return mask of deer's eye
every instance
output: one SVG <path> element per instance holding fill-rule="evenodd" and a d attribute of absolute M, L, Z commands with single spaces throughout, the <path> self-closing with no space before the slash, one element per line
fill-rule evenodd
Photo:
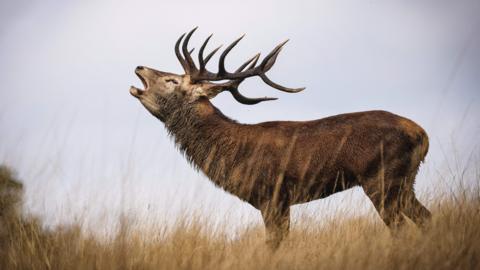
<path fill-rule="evenodd" d="M 172 83 L 176 85 L 179 84 L 177 83 L 179 82 L 174 79 L 167 79 L 164 81 Z"/>

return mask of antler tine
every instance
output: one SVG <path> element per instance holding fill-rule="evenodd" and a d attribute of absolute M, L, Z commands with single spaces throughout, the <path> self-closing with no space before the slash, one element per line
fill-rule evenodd
<path fill-rule="evenodd" d="M 223 45 L 218 46 L 216 49 L 215 49 L 208 55 L 207 56 L 205 59 L 205 66 L 211 58 Z"/>
<path fill-rule="evenodd" d="M 235 71 L 236 73 L 241 72 L 245 69 L 245 67 L 251 63 L 252 63 L 248 69 L 249 69 L 253 68 L 256 64 L 260 56 L 260 53 L 257 53 L 256 55 L 248 60 L 243 64 Z"/>
<path fill-rule="evenodd" d="M 248 69 L 253 69 L 256 65 L 260 57 L 261 53 L 258 53 L 257 56 L 250 66 L 249 65 Z"/>
<path fill-rule="evenodd" d="M 221 68 L 223 65 L 223 63 L 219 63 L 219 72 L 214 80 L 229 79 L 233 80 L 238 79 L 243 79 L 254 76 L 258 76 L 267 72 L 273 65 L 278 55 L 282 48 L 288 41 L 288 39 L 275 47 L 262 61 L 260 65 L 254 68 L 253 67 L 244 71 L 239 72 L 229 73 L 225 71 L 221 75 Z M 229 46 L 229 50 L 239 41 L 238 39 L 235 44 L 233 43 Z M 227 47 L 226 51 L 221 56 L 228 54 Z M 223 61 L 224 59 L 226 57 L 223 57 Z M 222 61 L 222 56 L 221 59 Z"/>
<path fill-rule="evenodd" d="M 296 93 L 304 90 L 305 88 L 306 87 L 298 88 L 291 88 L 285 87 L 274 82 L 269 79 L 265 73 L 269 70 L 270 70 L 276 61 L 277 58 L 283 47 L 289 40 L 287 38 L 287 40 L 281 43 L 275 47 L 272 51 L 262 62 L 260 66 L 262 67 L 263 72 L 259 74 L 260 78 L 268 85 L 278 90 L 290 93 Z"/>
<path fill-rule="evenodd" d="M 199 63 L 199 69 L 201 73 L 205 68 L 206 63 L 205 62 L 203 57 L 203 53 L 206 46 L 210 39 L 213 35 L 212 33 L 211 35 L 207 37 L 207 38 L 202 45 L 199 51 L 198 57 Z"/>
<path fill-rule="evenodd" d="M 203 58 L 203 54 L 206 46 L 209 41 L 213 35 L 212 33 L 205 41 L 202 45 L 200 49 L 198 57 L 199 63 L 199 70 L 197 74 L 193 77 L 198 77 L 199 80 L 203 79 L 202 77 L 212 78 L 216 78 L 216 74 L 212 73 L 206 69 L 206 65 L 209 61 L 214 55 L 222 46 L 222 45 L 219 46 L 209 53 L 206 58 Z"/>
<path fill-rule="evenodd" d="M 194 81 L 198 81 L 202 80 L 206 78 L 215 78 L 216 74 L 212 73 L 206 69 L 206 65 L 208 62 L 213 56 L 222 46 L 218 47 L 208 54 L 206 58 L 203 57 L 204 51 L 209 41 L 213 35 L 212 33 L 204 42 L 200 48 L 198 56 L 199 66 L 199 70 L 197 70 L 193 73 L 191 75 L 191 79 Z"/>
<path fill-rule="evenodd" d="M 247 105 L 254 105 L 264 101 L 277 100 L 277 98 L 270 97 L 258 98 L 249 98 L 244 96 L 240 93 L 236 87 L 231 87 L 233 88 L 229 88 L 229 91 L 235 99 L 236 100 L 241 103 Z"/>
<path fill-rule="evenodd" d="M 222 45 L 214 49 L 211 53 L 210 52 L 204 60 L 203 58 L 203 65 L 200 66 L 200 70 L 196 71 L 193 75 L 192 73 L 191 79 L 194 81 L 209 80 L 214 80 L 217 78 L 217 74 L 211 72 L 206 69 L 206 65 L 208 62 L 212 57 L 222 46 Z"/>
<path fill-rule="evenodd" d="M 233 79 L 239 77 L 243 79 L 249 77 L 254 76 L 258 76 L 268 85 L 278 90 L 285 92 L 292 93 L 296 93 L 304 90 L 306 88 L 291 88 L 285 87 L 276 83 L 272 81 L 267 77 L 265 73 L 269 71 L 276 61 L 277 58 L 283 47 L 289 40 L 286 40 L 278 45 L 264 58 L 259 66 L 255 68 L 252 67 L 243 72 L 239 71 L 226 75 Z"/>
<path fill-rule="evenodd" d="M 185 38 L 184 42 L 183 40 L 182 50 L 185 57 L 185 60 L 188 67 L 188 73 L 186 70 L 186 74 L 190 74 L 194 73 L 197 69 L 193 60 L 188 50 L 188 43 L 192 35 L 197 29 L 199 27 L 196 27 L 190 31 Z"/>
<path fill-rule="evenodd" d="M 295 93 L 300 92 L 306 89 L 305 87 L 297 88 L 288 88 L 281 85 L 277 84 L 269 79 L 265 74 L 259 74 L 260 78 L 268 85 L 278 90 L 285 92 L 291 93 Z"/>
<path fill-rule="evenodd" d="M 180 36 L 180 37 L 177 41 L 175 45 L 175 53 L 185 72 L 187 72 L 188 68 L 187 64 L 186 64 L 185 60 L 180 52 L 180 48 L 179 50 L 180 44 L 186 33 L 185 33 Z"/>
<path fill-rule="evenodd" d="M 275 47 L 262 61 L 259 67 L 261 67 L 261 69 L 263 72 L 264 73 L 268 71 L 273 65 L 278 55 L 282 49 L 283 47 L 289 40 L 288 39 L 286 40 Z"/>
<path fill-rule="evenodd" d="M 251 98 L 244 96 L 239 92 L 238 88 L 239 84 L 245 79 L 236 79 L 236 80 L 229 82 L 227 88 L 228 90 L 237 101 L 243 104 L 248 105 L 254 105 L 264 101 L 277 100 L 277 98 L 270 97 L 256 98 Z M 260 56 L 260 53 L 257 53 L 256 55 L 248 60 L 237 69 L 236 72 L 241 72 L 249 65 L 248 69 L 246 70 L 254 68 Z"/>
<path fill-rule="evenodd" d="M 224 50 L 219 59 L 219 63 L 217 76 L 221 78 L 223 75 L 228 74 L 226 71 L 224 64 L 225 60 L 225 58 L 230 51 L 236 46 L 245 35 L 244 33 L 243 35 L 234 41 Z M 227 79 L 229 78 L 224 78 Z"/>

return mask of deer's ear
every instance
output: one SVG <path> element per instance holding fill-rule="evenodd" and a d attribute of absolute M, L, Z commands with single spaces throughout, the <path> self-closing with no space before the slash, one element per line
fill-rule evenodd
<path fill-rule="evenodd" d="M 204 94 L 204 96 L 208 97 L 209 99 L 213 98 L 221 92 L 224 91 L 223 87 L 219 85 L 215 85 L 214 84 L 210 85 L 202 87 L 202 90 Z"/>
<path fill-rule="evenodd" d="M 203 97 L 208 98 L 208 99 L 213 97 L 214 96 L 210 96 L 208 91 L 206 91 L 204 87 L 198 86 L 191 88 L 187 95 L 190 102 L 193 102 Z"/>
<path fill-rule="evenodd" d="M 192 91 L 191 90 L 191 95 L 194 99 L 198 99 L 198 98 L 203 96 L 208 97 L 208 96 L 205 90 L 201 87 L 194 87 Z"/>

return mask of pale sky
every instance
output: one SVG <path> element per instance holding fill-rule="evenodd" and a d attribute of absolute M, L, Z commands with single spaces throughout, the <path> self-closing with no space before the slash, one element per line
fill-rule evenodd
<path fill-rule="evenodd" d="M 181 209 L 199 208 L 202 215 L 244 217 L 245 223 L 259 222 L 259 215 L 253 208 L 216 188 L 204 177 L 190 167 L 174 147 L 161 122 L 151 116 L 128 92 L 130 85 L 142 85 L 133 72 L 137 64 L 180 74 L 182 70 L 173 52 L 174 42 L 183 33 L 200 26 L 190 43 L 197 48 L 210 33 L 214 33 L 210 46 L 229 43 L 244 33 L 248 34 L 229 56 L 227 64 L 231 69 L 258 52 L 267 53 L 279 42 L 290 39 L 269 76 L 285 86 L 308 88 L 299 94 L 282 93 L 251 78 L 240 87 L 247 96 L 276 96 L 279 100 L 252 106 L 240 105 L 228 93 L 219 96 L 212 101 L 225 114 L 241 122 L 253 123 L 270 120 L 309 120 L 347 112 L 382 109 L 410 118 L 425 128 L 431 139 L 431 148 L 417 181 L 420 200 L 427 202 L 430 194 L 453 188 L 464 168 L 468 168 L 464 181 L 476 184 L 470 173 L 479 168 L 480 108 L 480 0 L 373 1 L 142 1 L 1 1 L 0 6 L 0 80 L 3 85 L 0 95 L 0 161 L 15 168 L 26 185 L 26 207 L 34 213 L 44 216 L 48 223 L 69 222 L 82 215 L 86 220 L 111 219 L 122 209 L 149 219 L 170 218 Z M 337 205 L 358 213 L 356 199 L 370 207 L 360 190 L 338 194 L 329 199 L 295 208 L 294 214 L 320 216 L 334 213 Z"/>

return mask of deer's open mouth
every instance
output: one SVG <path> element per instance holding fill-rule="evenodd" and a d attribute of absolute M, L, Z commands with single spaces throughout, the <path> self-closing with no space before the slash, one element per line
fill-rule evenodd
<path fill-rule="evenodd" d="M 148 90 L 148 85 L 147 80 L 143 77 L 138 69 L 138 67 L 135 72 L 136 74 L 142 82 L 142 83 L 146 92 L 147 88 Z"/>
<path fill-rule="evenodd" d="M 130 92 L 133 96 L 138 97 L 148 90 L 148 83 L 146 79 L 142 76 L 141 72 L 140 72 L 143 68 L 136 67 L 135 73 L 139 78 L 143 84 L 144 90 L 138 88 L 134 86 L 131 86 L 130 88 Z"/>

